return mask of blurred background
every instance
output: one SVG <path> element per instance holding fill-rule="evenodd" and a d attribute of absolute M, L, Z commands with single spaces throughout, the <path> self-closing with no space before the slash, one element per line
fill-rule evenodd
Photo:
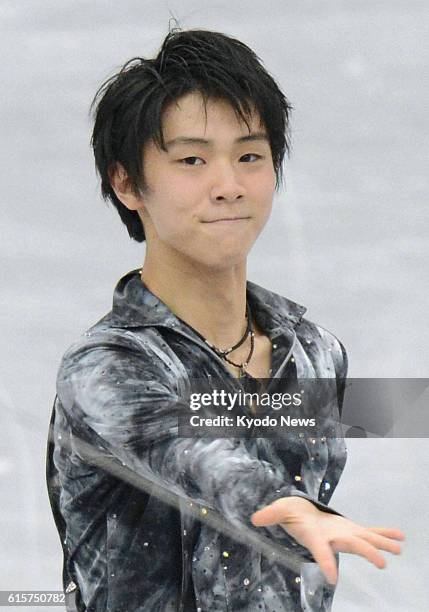
<path fill-rule="evenodd" d="M 98 86 L 132 56 L 153 56 L 168 30 L 169 20 L 176 17 L 181 27 L 220 30 L 252 46 L 293 103 L 293 152 L 286 164 L 286 189 L 277 195 L 273 215 L 249 260 L 249 278 L 308 307 L 307 317 L 334 332 L 349 351 L 350 377 L 421 378 L 428 376 L 429 333 L 428 326 L 428 158 L 429 26 L 426 0 L 300 0 L 232 1 L 158 0 L 85 1 L 81 0 L 3 0 L 0 7 L 2 75 L 0 146 L 2 178 L 1 287 L 0 456 L 0 589 L 61 589 L 61 554 L 44 483 L 45 446 L 57 368 L 63 353 L 76 337 L 110 310 L 113 288 L 121 276 L 143 263 L 144 246 L 131 241 L 115 210 L 102 202 L 89 143 L 91 127 L 88 108 Z M 341 555 L 341 576 L 334 602 L 334 612 L 426 611 L 429 594 L 427 549 L 429 541 L 425 517 L 428 503 L 429 450 L 425 439 L 350 439 L 348 462 L 331 505 L 362 524 L 399 527 L 408 535 L 400 558 L 387 555 L 388 565 L 382 572 L 359 557 Z"/>

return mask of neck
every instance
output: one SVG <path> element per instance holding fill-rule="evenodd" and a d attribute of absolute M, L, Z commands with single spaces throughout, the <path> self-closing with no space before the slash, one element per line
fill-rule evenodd
<path fill-rule="evenodd" d="M 246 328 L 246 261 L 226 269 L 216 270 L 195 264 L 195 262 L 175 260 L 171 262 L 159 257 L 154 261 L 147 252 L 141 276 L 146 286 L 169 307 L 172 312 L 200 333 L 212 344 L 221 349 L 226 349 L 236 343 L 242 336 Z"/>

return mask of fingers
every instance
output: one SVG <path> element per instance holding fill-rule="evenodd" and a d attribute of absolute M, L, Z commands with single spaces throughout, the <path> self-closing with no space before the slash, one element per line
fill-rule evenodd
<path fill-rule="evenodd" d="M 393 554 L 397 555 L 401 553 L 401 548 L 399 544 L 391 539 L 368 530 L 364 530 L 366 531 L 361 534 L 357 534 L 364 539 L 377 548 Z"/>
<path fill-rule="evenodd" d="M 345 552 L 359 555 L 363 557 L 380 569 L 384 569 L 386 565 L 386 561 L 384 558 L 373 545 L 357 536 L 349 536 L 342 538 L 336 538 L 330 542 L 336 552 Z"/>
<path fill-rule="evenodd" d="M 251 521 L 254 526 L 268 526 L 276 524 L 279 522 L 279 515 L 278 508 L 275 508 L 274 505 L 270 505 L 254 513 L 251 517 Z"/>
<path fill-rule="evenodd" d="M 309 545 L 308 547 L 313 556 L 327 580 L 330 584 L 335 585 L 337 581 L 337 569 L 336 560 L 329 542 L 319 538 L 312 540 L 311 547 Z"/>
<path fill-rule="evenodd" d="M 272 504 L 254 513 L 251 518 L 253 525 L 258 526 L 266 526 L 279 524 L 302 545 L 310 551 L 328 581 L 332 584 L 336 584 L 337 578 L 337 570 L 334 552 L 344 552 L 356 554 L 366 559 L 378 568 L 383 570 L 386 566 L 386 561 L 379 549 L 396 555 L 401 553 L 401 548 L 397 541 L 405 540 L 405 535 L 399 529 L 379 527 L 364 527 L 342 517 L 327 516 L 322 513 L 320 517 L 309 516 L 305 513 L 298 512 L 294 505 L 288 508 L 285 514 L 285 505 L 278 500 Z"/>
<path fill-rule="evenodd" d="M 398 540 L 405 540 L 406 538 L 404 533 L 398 529 L 392 528 L 371 527 L 367 527 L 368 530 L 386 537 Z"/>

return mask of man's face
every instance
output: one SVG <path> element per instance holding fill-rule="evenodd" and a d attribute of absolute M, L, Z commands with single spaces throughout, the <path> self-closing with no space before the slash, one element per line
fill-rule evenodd
<path fill-rule="evenodd" d="M 198 93 L 190 93 L 168 107 L 163 116 L 163 132 L 167 151 L 160 150 L 152 141 L 144 150 L 144 171 L 149 193 L 142 195 L 138 208 L 145 230 L 148 249 L 163 250 L 166 255 L 221 269 L 243 262 L 266 222 L 271 210 L 276 180 L 269 143 L 266 132 L 256 113 L 249 122 L 250 132 L 245 123 L 239 121 L 232 108 L 226 101 L 208 100 L 206 118 L 202 96 Z"/>

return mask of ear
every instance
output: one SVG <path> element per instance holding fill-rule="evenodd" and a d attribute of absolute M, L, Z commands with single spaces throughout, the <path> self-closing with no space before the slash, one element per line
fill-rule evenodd
<path fill-rule="evenodd" d="M 143 201 L 141 196 L 136 195 L 133 189 L 128 175 L 124 167 L 118 162 L 117 162 L 109 167 L 108 172 L 109 177 L 112 189 L 113 189 L 118 199 L 130 210 L 137 210 L 143 208 Z"/>

